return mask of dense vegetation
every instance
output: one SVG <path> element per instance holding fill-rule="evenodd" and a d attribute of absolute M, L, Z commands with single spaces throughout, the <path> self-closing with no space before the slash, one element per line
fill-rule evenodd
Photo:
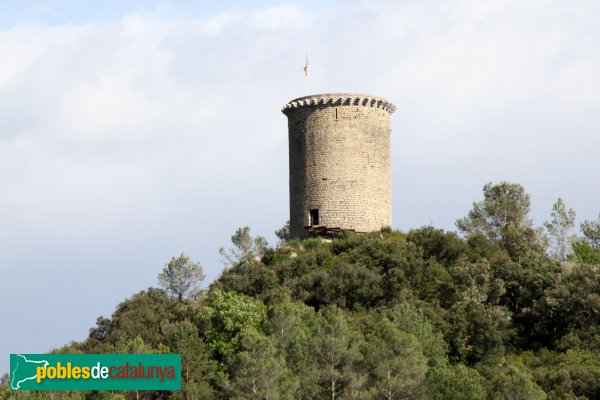
<path fill-rule="evenodd" d="M 575 215 L 559 198 L 544 229 L 534 228 L 528 218 L 529 197 L 519 184 L 486 184 L 482 201 L 476 202 L 468 215 L 456 222 L 461 235 L 427 226 L 407 232 L 386 230 L 369 234 L 346 234 L 332 238 L 288 239 L 285 227 L 277 233 L 283 240 L 274 248 L 268 247 L 264 239 L 252 237 L 247 227 L 233 235 L 231 250 L 220 249 L 227 266 L 221 277 L 205 291 L 196 290 L 203 276 L 201 268 L 183 255 L 171 260 L 160 275 L 161 289 L 149 288 L 120 303 L 111 318 L 100 317 L 85 342 L 69 344 L 56 352 L 115 353 L 177 352 L 182 354 L 183 391 L 179 392 L 123 392 L 53 393 L 54 398 L 117 399 L 561 399 L 600 399 L 600 221 L 586 221 L 581 225 L 582 237 L 572 236 Z M 45 398 L 49 394 L 21 393 L 21 398 Z"/>

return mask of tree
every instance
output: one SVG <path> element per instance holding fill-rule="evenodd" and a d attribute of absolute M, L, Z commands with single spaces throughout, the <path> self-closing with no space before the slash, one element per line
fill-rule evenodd
<path fill-rule="evenodd" d="M 504 352 L 504 345 L 511 337 L 511 315 L 505 307 L 494 305 L 504 293 L 503 283 L 499 280 L 492 280 L 490 266 L 487 260 L 481 260 L 477 264 L 462 260 L 451 268 L 450 272 L 455 283 L 456 301 L 451 307 L 447 318 L 451 328 L 446 333 L 446 338 L 450 346 L 450 355 L 452 359 L 473 363 L 492 358 L 500 358 Z"/>
<path fill-rule="evenodd" d="M 105 317 L 101 316 L 97 318 L 95 327 L 89 329 L 89 339 L 93 339 L 100 342 L 104 341 L 110 330 L 110 326 L 111 320 Z"/>
<path fill-rule="evenodd" d="M 558 198 L 552 209 L 551 220 L 544 223 L 544 225 L 547 230 L 554 248 L 554 255 L 561 261 L 565 261 L 572 242 L 573 236 L 570 234 L 575 225 L 575 211 L 572 209 L 567 210 L 562 198 Z"/>
<path fill-rule="evenodd" d="M 595 264 L 600 264 L 600 246 L 593 246 L 589 241 L 584 238 L 577 238 L 573 240 L 572 246 L 573 252 L 570 256 L 573 260 L 580 263 Z"/>
<path fill-rule="evenodd" d="M 210 290 L 204 299 L 205 307 L 199 315 L 202 325 L 205 340 L 211 350 L 213 350 L 217 359 L 225 359 L 238 349 L 239 337 L 240 333 L 247 327 L 257 327 L 262 324 L 266 316 L 266 306 L 261 302 L 250 297 L 233 292 L 224 292 L 218 289 Z"/>
<path fill-rule="evenodd" d="M 426 389 L 429 399 L 434 400 L 446 400 L 450 399 L 473 400 L 484 400 L 487 398 L 485 390 L 483 386 L 483 380 L 477 371 L 466 367 L 461 364 L 454 366 L 433 368 L 428 371 L 426 383 Z"/>
<path fill-rule="evenodd" d="M 563 273 L 560 280 L 556 280 L 553 286 L 545 290 L 541 299 L 534 304 L 533 311 L 540 321 L 535 327 L 537 335 L 541 337 L 546 337 L 548 341 L 558 342 L 562 338 L 578 338 L 579 346 L 600 349 L 600 343 L 598 335 L 600 328 L 600 295 L 600 265 L 579 264 L 573 266 L 570 270 Z"/>
<path fill-rule="evenodd" d="M 223 262 L 227 267 L 243 265 L 245 263 L 252 260 L 260 260 L 268 247 L 268 243 L 265 238 L 261 236 L 257 236 L 253 238 L 250 232 L 250 228 L 246 226 L 242 228 L 238 228 L 233 236 L 231 236 L 232 247 L 227 250 L 222 247 L 218 250 L 223 259 Z"/>
<path fill-rule="evenodd" d="M 492 384 L 491 400 L 545 400 L 547 397 L 546 393 L 524 373 L 512 366 L 506 373 L 496 376 Z"/>
<path fill-rule="evenodd" d="M 270 307 L 266 327 L 278 351 L 285 359 L 288 369 L 296 378 L 298 389 L 294 398 L 307 400 L 318 398 L 321 389 L 319 385 L 320 366 L 317 361 L 313 349 L 313 342 L 315 335 L 315 331 L 319 315 L 315 313 L 314 309 L 302 303 L 283 302 Z"/>
<path fill-rule="evenodd" d="M 531 220 L 527 217 L 530 210 L 530 197 L 520 184 L 504 182 L 497 184 L 493 184 L 490 182 L 484 186 L 483 191 L 484 197 L 483 201 L 473 202 L 473 208 L 466 217 L 457 220 L 456 225 L 460 231 L 469 235 L 477 232 L 481 232 L 491 240 L 496 241 L 500 239 L 502 229 L 510 224 L 520 229 L 531 228 Z"/>
<path fill-rule="evenodd" d="M 110 353 L 119 354 L 149 354 L 156 353 L 152 347 L 145 343 L 141 336 L 139 335 L 133 338 L 121 338 L 115 343 L 111 346 Z"/>
<path fill-rule="evenodd" d="M 283 302 L 270 306 L 268 312 L 268 320 L 266 325 L 269 332 L 280 342 L 285 342 L 288 337 L 289 331 L 297 327 L 301 327 L 307 324 L 306 320 L 314 317 L 314 309 L 298 302 Z"/>
<path fill-rule="evenodd" d="M 313 353 L 319 366 L 319 377 L 317 378 L 321 385 L 321 398 L 326 398 L 334 400 L 341 396 L 345 391 L 352 390 L 351 384 L 361 382 L 355 373 L 355 366 L 361 359 L 356 335 L 349 326 L 342 310 L 334 306 L 328 306 L 319 312 L 319 319 L 312 344 Z"/>
<path fill-rule="evenodd" d="M 530 352 L 522 353 L 519 357 L 527 367 L 535 383 L 545 391 L 550 399 L 570 399 L 574 400 L 587 399 L 600 399 L 600 360 L 597 354 L 579 350 L 569 350 L 560 353 L 544 349 L 536 353 Z"/>
<path fill-rule="evenodd" d="M 585 220 L 581 225 L 581 230 L 584 235 L 586 239 L 591 245 L 595 247 L 600 248 L 600 214 L 598 219 L 594 221 Z"/>
<path fill-rule="evenodd" d="M 521 185 L 504 182 L 497 184 L 488 183 L 484 187 L 484 201 L 473 202 L 473 208 L 466 217 L 457 220 L 456 224 L 460 231 L 465 234 L 469 242 L 478 236 L 483 236 L 504 251 L 514 260 L 520 263 L 534 261 L 547 257 L 545 251 L 547 244 L 541 228 L 535 230 L 532 226 L 532 222 L 528 217 L 530 206 L 530 198 Z M 480 245 L 483 243 L 479 238 Z M 489 253 L 486 257 L 492 256 Z"/>
<path fill-rule="evenodd" d="M 287 241 L 291 238 L 290 231 L 290 221 L 288 220 L 281 228 L 275 231 L 275 235 L 279 238 L 279 240 L 283 243 Z"/>
<path fill-rule="evenodd" d="M 433 367 L 447 364 L 447 357 L 448 347 L 441 332 L 437 331 L 421 310 L 409 303 L 399 303 L 389 313 L 389 319 L 397 328 L 416 337 L 420 343 L 423 350 L 423 354 L 427 357 L 429 365 Z"/>
<path fill-rule="evenodd" d="M 467 253 L 467 245 L 455 232 L 445 232 L 441 229 L 437 229 L 432 226 L 424 226 L 415 230 L 411 230 L 408 234 L 407 240 L 414 243 L 423 250 L 423 258 L 426 259 L 433 257 L 444 265 L 454 262 L 463 254 Z"/>
<path fill-rule="evenodd" d="M 166 265 L 163 270 L 158 276 L 159 285 L 165 288 L 166 292 L 177 297 L 180 302 L 185 297 L 195 295 L 200 289 L 200 284 L 205 278 L 202 267 L 198 264 L 191 261 L 190 258 L 182 253 L 178 258 L 173 257 Z"/>
<path fill-rule="evenodd" d="M 271 339 L 250 326 L 240 334 L 240 349 L 228 359 L 231 379 L 228 385 L 234 394 L 233 399 L 240 400 L 275 400 L 286 398 L 285 393 L 294 387 L 293 383 L 285 380 L 288 371 L 284 360 L 277 355 Z"/>
<path fill-rule="evenodd" d="M 409 398 L 417 398 L 427 369 L 427 359 L 423 354 L 421 345 L 415 336 L 401 331 L 387 319 L 383 319 L 374 327 L 373 332 L 367 335 L 363 349 L 366 371 L 369 376 L 368 385 L 371 398 L 390 400 Z"/>
<path fill-rule="evenodd" d="M 214 398 L 215 393 L 209 382 L 216 377 L 217 366 L 216 362 L 210 359 L 208 348 L 199 336 L 198 328 L 187 320 L 179 322 L 162 324 L 162 329 L 165 333 L 172 352 L 181 354 L 182 390 L 185 399 L 210 399 Z"/>
<path fill-rule="evenodd" d="M 600 264 L 600 215 L 598 219 L 594 221 L 586 220 L 580 225 L 584 237 L 577 238 L 573 240 L 572 244 L 573 254 L 569 256 L 573 260 L 580 263 L 596 264 Z"/>
<path fill-rule="evenodd" d="M 143 341 L 154 348 L 166 341 L 160 324 L 175 318 L 174 309 L 178 302 L 168 297 L 164 290 L 156 288 L 150 288 L 146 291 L 142 291 L 125 300 L 118 305 L 110 320 L 102 317 L 98 318 L 96 327 L 90 330 L 90 336 L 83 346 L 83 350 L 87 353 L 104 353 L 110 351 L 110 345 L 125 340 L 140 336 Z"/>
<path fill-rule="evenodd" d="M 450 346 L 450 359 L 471 364 L 483 361 L 495 362 L 504 356 L 505 343 L 509 342 L 513 334 L 511 324 L 510 314 L 504 307 L 487 305 L 471 300 L 456 303 L 449 311 L 449 318 L 450 327 L 446 335 L 447 340 Z"/>
<path fill-rule="evenodd" d="M 319 307 L 325 304 L 334 304 L 340 307 L 352 310 L 356 306 L 369 306 L 377 303 L 383 296 L 380 285 L 381 279 L 381 275 L 360 264 L 351 264 L 345 261 L 338 261 L 326 270 L 316 270 L 307 274 L 300 280 L 300 284 L 310 295 L 304 300 L 312 306 Z"/>

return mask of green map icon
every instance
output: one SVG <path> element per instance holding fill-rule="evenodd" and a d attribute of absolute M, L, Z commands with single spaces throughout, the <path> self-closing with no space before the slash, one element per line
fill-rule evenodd
<path fill-rule="evenodd" d="M 27 381 L 36 379 L 38 367 L 47 367 L 50 363 L 46 360 L 34 360 L 21 354 L 11 354 L 11 366 L 15 366 L 10 370 L 10 387 L 14 390 L 19 390 L 21 384 Z"/>

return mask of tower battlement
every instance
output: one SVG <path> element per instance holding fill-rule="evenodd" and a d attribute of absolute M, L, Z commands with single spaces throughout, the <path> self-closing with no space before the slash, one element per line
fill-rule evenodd
<path fill-rule="evenodd" d="M 293 237 L 305 237 L 311 232 L 346 230 L 361 232 L 375 231 L 391 225 L 390 115 L 395 111 L 395 106 L 384 98 L 361 94 L 334 93 L 305 96 L 292 100 L 281 109 L 288 118 L 290 184 L 290 232 Z"/>
<path fill-rule="evenodd" d="M 364 94 L 346 93 L 329 93 L 327 94 L 319 94 L 300 97 L 292 100 L 285 105 L 281 111 L 287 115 L 290 110 L 301 107 L 322 105 L 327 106 L 346 106 L 350 105 L 374 107 L 388 111 L 391 115 L 397 108 L 390 102 L 384 98 Z"/>

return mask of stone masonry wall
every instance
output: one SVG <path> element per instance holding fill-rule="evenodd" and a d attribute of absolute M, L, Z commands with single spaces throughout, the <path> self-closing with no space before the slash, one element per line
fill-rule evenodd
<path fill-rule="evenodd" d="M 333 94 L 311 96 L 290 102 L 282 111 L 288 116 L 290 185 L 290 220 L 292 236 L 302 237 L 307 235 L 307 227 L 310 223 L 310 209 L 319 209 L 319 227 L 338 228 L 360 232 L 369 232 L 391 225 L 390 116 L 395 107 L 383 99 L 362 95 Z"/>

